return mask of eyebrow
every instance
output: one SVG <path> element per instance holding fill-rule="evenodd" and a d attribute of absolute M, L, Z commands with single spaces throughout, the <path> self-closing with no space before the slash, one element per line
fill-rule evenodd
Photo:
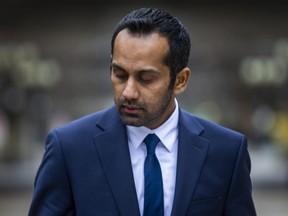
<path fill-rule="evenodd" d="M 152 68 L 144 68 L 136 71 L 139 73 L 146 73 L 144 72 L 151 73 L 155 73 L 160 74 L 162 73 L 158 70 L 156 70 Z M 115 63 L 111 63 L 111 68 L 119 69 L 125 71 L 126 71 L 124 68 Z"/>
<path fill-rule="evenodd" d="M 115 63 L 111 63 L 111 68 L 119 69 L 123 70 L 125 69 L 121 67 Z"/>

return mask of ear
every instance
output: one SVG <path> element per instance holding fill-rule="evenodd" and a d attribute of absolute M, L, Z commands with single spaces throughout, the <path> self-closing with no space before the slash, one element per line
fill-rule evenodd
<path fill-rule="evenodd" d="M 183 92 L 186 88 L 188 84 L 188 82 L 191 72 L 189 68 L 187 67 L 186 67 L 180 71 L 176 76 L 176 78 L 174 86 L 174 94 L 177 95 Z"/>

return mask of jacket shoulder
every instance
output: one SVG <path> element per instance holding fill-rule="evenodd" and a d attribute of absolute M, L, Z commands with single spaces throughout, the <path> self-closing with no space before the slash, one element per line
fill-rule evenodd
<path fill-rule="evenodd" d="M 206 137 L 212 137 L 217 138 L 217 137 L 221 138 L 221 137 L 225 138 L 230 137 L 237 137 L 241 139 L 245 136 L 241 133 L 232 129 L 226 127 L 219 124 L 203 118 L 199 116 L 189 113 L 185 111 L 182 111 L 183 118 L 187 127 L 194 127 L 191 125 L 197 125 L 197 128 L 201 128 L 201 130 L 199 129 L 201 136 Z"/>
<path fill-rule="evenodd" d="M 61 133 L 78 134 L 81 132 L 86 132 L 86 133 L 92 129 L 93 129 L 94 133 L 97 128 L 97 124 L 101 121 L 105 120 L 106 119 L 108 121 L 112 121 L 113 116 L 112 113 L 115 116 L 116 111 L 114 107 L 112 107 L 87 115 L 69 122 L 61 126 L 57 127 L 52 130 L 56 132 L 57 133 Z"/>

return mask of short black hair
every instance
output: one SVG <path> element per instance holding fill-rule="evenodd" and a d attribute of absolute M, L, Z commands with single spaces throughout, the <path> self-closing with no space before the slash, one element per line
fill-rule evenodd
<path fill-rule="evenodd" d="M 177 73 L 187 66 L 189 58 L 190 50 L 190 37 L 187 31 L 182 23 L 175 17 L 164 11 L 154 8 L 140 8 L 129 13 L 120 21 L 116 27 L 112 36 L 111 45 L 111 53 L 113 56 L 114 46 L 115 40 L 119 32 L 127 28 L 130 34 L 150 34 L 155 32 L 164 37 L 168 39 L 169 50 L 163 62 L 169 67 L 170 71 L 171 81 L 169 86 L 172 90 L 176 77 Z"/>

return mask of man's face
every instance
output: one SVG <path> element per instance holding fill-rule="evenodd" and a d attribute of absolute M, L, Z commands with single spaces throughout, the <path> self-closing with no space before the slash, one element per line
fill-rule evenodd
<path fill-rule="evenodd" d="M 164 59 L 169 49 L 168 42 L 166 38 L 156 33 L 152 33 L 148 35 L 131 35 L 128 31 L 124 29 L 117 36 L 115 40 L 114 48 L 111 65 L 111 78 L 114 94 L 114 100 L 123 122 L 128 125 L 139 126 L 144 126 L 152 129 L 158 127 L 167 120 L 173 111 L 175 106 L 173 89 L 169 91 L 170 75 L 170 70 L 167 65 L 164 64 Z"/>

